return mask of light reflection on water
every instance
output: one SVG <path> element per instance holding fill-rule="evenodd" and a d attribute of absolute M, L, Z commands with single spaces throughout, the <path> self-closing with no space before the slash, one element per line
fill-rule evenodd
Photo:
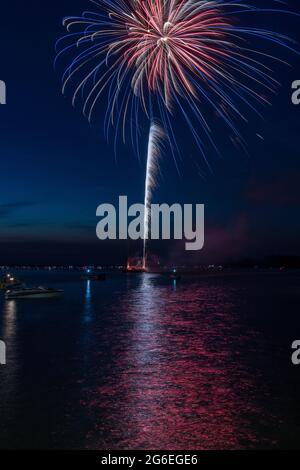
<path fill-rule="evenodd" d="M 12 300 L 8 302 L 5 302 L 3 312 L 3 331 L 4 337 L 8 338 L 9 340 L 13 340 L 15 336 L 16 320 L 17 309 L 17 305 L 16 301 Z"/>
<path fill-rule="evenodd" d="M 3 311 L 3 338 L 5 339 L 6 343 L 9 342 L 9 344 L 13 346 L 13 354 L 10 358 L 10 366 L 11 372 L 7 378 L 4 386 L 7 394 L 13 393 L 13 390 L 15 385 L 14 380 L 15 382 L 16 373 L 19 361 L 18 352 L 18 346 L 16 338 L 16 325 L 17 307 L 17 303 L 14 301 L 10 301 L 5 303 Z"/>
<path fill-rule="evenodd" d="M 86 284 L 85 303 L 84 314 L 83 321 L 88 323 L 89 322 L 92 320 L 92 311 L 91 292 L 91 281 L 87 279 Z"/>
<path fill-rule="evenodd" d="M 138 448 L 179 449 L 240 448 L 242 444 L 255 445 L 256 435 L 245 427 L 240 415 L 241 410 L 258 416 L 261 411 L 250 399 L 246 405 L 240 391 L 240 381 L 245 380 L 244 387 L 254 387 L 249 377 L 245 378 L 231 358 L 237 320 L 232 311 L 229 292 L 224 288 L 195 287 L 191 290 L 189 286 L 176 291 L 168 286 L 157 286 L 155 276 L 145 275 L 129 297 L 122 297 L 118 320 L 121 324 L 130 323 L 129 329 L 116 328 L 115 332 L 124 346 L 115 356 L 113 372 L 104 385 L 94 391 L 89 391 L 87 401 L 98 422 L 95 433 L 91 438 L 91 447 Z M 106 421 L 110 421 L 111 433 L 106 435 Z M 97 434 L 102 432 L 101 441 L 97 443 Z"/>
<path fill-rule="evenodd" d="M 8 366 L 0 370 L 0 447 L 127 449 L 231 449 L 285 446 L 293 440 L 300 448 L 299 427 L 297 422 L 299 382 L 283 350 L 300 322 L 297 316 L 290 317 L 290 331 L 283 330 L 286 299 L 296 307 L 298 278 L 287 280 L 238 276 L 231 278 L 174 281 L 157 275 L 111 275 L 106 282 L 81 281 L 79 275 L 53 274 L 43 283 L 64 288 L 64 298 L 51 301 L 2 302 L 0 318 L 0 337 L 8 343 Z M 287 403 L 294 408 L 290 413 Z M 272 299 L 272 311 L 268 310 Z"/>

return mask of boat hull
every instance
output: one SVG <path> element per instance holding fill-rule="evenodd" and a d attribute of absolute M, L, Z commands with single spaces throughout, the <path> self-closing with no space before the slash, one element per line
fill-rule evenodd
<path fill-rule="evenodd" d="M 7 293 L 5 297 L 7 301 L 8 300 L 29 299 L 36 299 L 51 298 L 60 297 L 63 293 L 63 291 L 49 291 L 47 292 L 31 292 L 25 293 L 27 292 L 21 293 L 23 292 L 17 293 Z"/>
<path fill-rule="evenodd" d="M 105 281 L 106 279 L 106 274 L 96 274 L 94 275 L 89 275 L 83 276 L 84 281 L 85 280 L 96 281 Z"/>

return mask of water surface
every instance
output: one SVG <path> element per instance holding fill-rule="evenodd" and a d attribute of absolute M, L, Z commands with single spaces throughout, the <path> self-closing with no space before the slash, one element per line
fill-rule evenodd
<path fill-rule="evenodd" d="M 0 338 L 7 343 L 7 365 L 0 368 L 0 448 L 166 449 L 226 449 L 300 447 L 300 369 L 291 364 L 291 343 L 300 337 L 300 312 L 299 275 L 294 273 L 235 273 L 213 277 L 185 278 L 178 283 L 156 274 L 111 274 L 106 282 L 81 281 L 79 272 L 18 272 L 28 284 L 42 284 L 65 289 L 64 297 L 60 299 L 6 301 L 0 296 Z"/>

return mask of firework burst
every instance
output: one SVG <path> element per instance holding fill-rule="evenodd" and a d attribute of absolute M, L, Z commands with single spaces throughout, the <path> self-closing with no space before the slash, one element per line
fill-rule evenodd
<path fill-rule="evenodd" d="M 270 30 L 244 24 L 246 18 L 269 12 L 287 13 L 282 10 L 272 9 L 273 1 L 257 2 L 209 0 L 91 0 L 100 7 L 99 12 L 85 12 L 79 17 L 68 17 L 64 21 L 68 34 L 59 40 L 57 60 L 67 53 L 71 60 L 63 75 L 63 92 L 73 89 L 73 105 L 80 101 L 84 113 L 90 121 L 102 93 L 107 97 L 107 108 L 105 127 L 107 134 L 111 123 L 116 127 L 116 139 L 121 128 L 124 141 L 128 123 L 132 140 L 137 146 L 139 114 L 142 108 L 149 119 L 159 118 L 171 145 L 172 151 L 176 150 L 176 141 L 172 127 L 172 112 L 176 109 L 186 121 L 204 157 L 204 140 L 208 140 L 215 147 L 213 134 L 206 115 L 208 107 L 222 119 L 228 128 L 228 135 L 241 139 L 237 124 L 241 119 L 246 121 L 245 108 L 259 114 L 260 107 L 269 102 L 269 96 L 279 87 L 272 70 L 275 60 L 281 60 L 271 54 L 272 46 L 281 46 L 294 50 L 289 38 Z M 254 5 L 268 2 L 269 10 Z"/>
<path fill-rule="evenodd" d="M 180 115 L 186 122 L 208 167 L 205 149 L 208 143 L 217 151 L 213 130 L 209 124 L 207 114 L 218 116 L 226 126 L 229 139 L 244 146 L 238 124 L 241 120 L 247 121 L 247 113 L 251 111 L 260 115 L 260 108 L 269 103 L 270 96 L 277 90 L 279 84 L 274 77 L 273 69 L 275 61 L 285 62 L 272 50 L 282 48 L 295 52 L 292 39 L 268 29 L 256 27 L 253 23 L 257 15 L 291 13 L 272 5 L 279 3 L 274 0 L 239 0 L 90 0 L 99 7 L 98 12 L 85 12 L 79 17 L 68 17 L 63 21 L 68 33 L 57 42 L 58 53 L 56 61 L 67 54 L 71 59 L 63 75 L 63 93 L 72 88 L 74 105 L 80 101 L 84 113 L 90 121 L 101 96 L 106 95 L 107 109 L 104 121 L 106 135 L 112 123 L 115 128 L 115 150 L 118 136 L 121 129 L 124 142 L 128 129 L 133 143 L 139 154 L 139 128 L 141 109 L 150 122 L 145 194 L 146 211 L 144 225 L 144 268 L 146 257 L 146 242 L 149 225 L 149 209 L 156 172 L 157 158 L 162 127 L 177 166 L 175 155 L 179 153 L 173 127 L 173 114 Z M 161 126 L 155 125 L 159 119 Z"/>

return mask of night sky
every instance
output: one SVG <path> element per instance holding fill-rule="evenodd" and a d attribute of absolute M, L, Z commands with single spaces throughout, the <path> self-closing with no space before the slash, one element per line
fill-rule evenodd
<path fill-rule="evenodd" d="M 0 223 L 1 229 L 0 264 L 109 264 L 124 263 L 129 254 L 135 254 L 139 247 L 129 242 L 101 242 L 96 237 L 96 207 L 103 202 L 116 203 L 118 195 L 128 195 L 130 203 L 143 202 L 144 176 L 147 128 L 145 128 L 145 148 L 141 150 L 141 163 L 133 152 L 129 140 L 126 146 L 119 142 L 117 159 L 114 154 L 112 142 L 105 141 L 102 122 L 96 118 L 91 126 L 83 117 L 80 108 L 72 109 L 70 96 L 61 96 L 61 76 L 53 67 L 55 41 L 64 33 L 61 21 L 64 16 L 80 14 L 84 9 L 93 9 L 87 0 L 63 0 L 59 2 L 6 2 L 1 5 L 1 56 L 0 79 L 5 81 L 7 86 L 7 106 L 0 106 L 1 171 L 0 176 Z M 300 129 L 300 108 L 291 103 L 291 82 L 300 78 L 300 57 L 283 51 L 281 55 L 287 59 L 291 67 L 274 65 L 276 77 L 282 84 L 278 94 L 272 98 L 272 106 L 264 110 L 264 121 L 251 116 L 247 128 L 241 129 L 248 145 L 248 155 L 236 150 L 234 146 L 226 143 L 226 131 L 216 124 L 216 139 L 223 157 L 210 156 L 213 172 L 206 171 L 198 151 L 185 130 L 177 125 L 176 131 L 178 143 L 182 153 L 178 174 L 169 150 L 165 150 L 161 163 L 161 174 L 153 202 L 204 203 L 206 212 L 205 249 L 197 253 L 185 253 L 182 243 L 164 243 L 154 248 L 165 262 L 217 262 L 248 257 L 261 257 L 273 254 L 300 254 L 299 186 L 300 160 L 298 148 Z M 300 20 L 272 15 L 266 22 L 270 27 L 300 40 Z"/>

